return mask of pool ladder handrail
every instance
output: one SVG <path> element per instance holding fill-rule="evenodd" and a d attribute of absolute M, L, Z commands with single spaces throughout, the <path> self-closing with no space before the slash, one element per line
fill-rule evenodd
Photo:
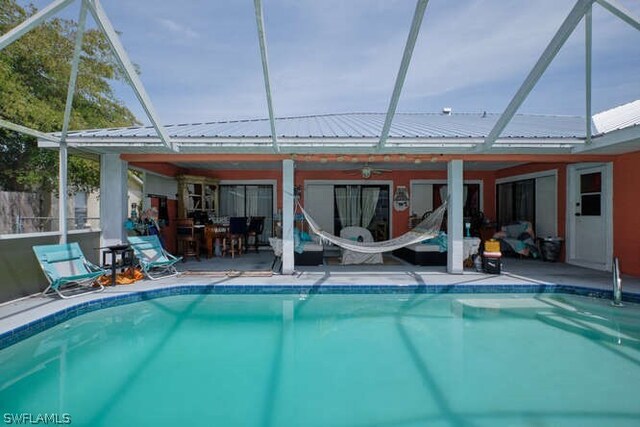
<path fill-rule="evenodd" d="M 618 307 L 623 307 L 622 300 L 622 283 L 620 275 L 619 265 L 619 261 L 617 257 L 614 257 L 613 262 L 613 296 L 612 305 Z"/>

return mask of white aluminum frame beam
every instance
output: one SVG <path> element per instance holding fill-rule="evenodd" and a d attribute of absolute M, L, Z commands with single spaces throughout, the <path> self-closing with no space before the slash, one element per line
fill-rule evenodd
<path fill-rule="evenodd" d="M 105 35 L 114 54 L 141 105 L 164 145 L 170 149 L 176 151 L 168 134 L 160 121 L 153 105 L 139 77 L 133 64 L 129 58 L 114 28 L 102 6 L 99 0 L 84 0 L 88 6 L 91 13 L 97 25 Z"/>
<path fill-rule="evenodd" d="M 590 144 L 591 143 L 592 133 L 592 4 L 585 14 L 585 112 L 586 138 L 585 143 Z"/>
<path fill-rule="evenodd" d="M 429 0 L 418 0 L 416 6 L 410 31 L 406 42 L 404 51 L 399 70 L 397 75 L 395 84 L 378 144 L 378 150 L 384 148 L 397 107 L 411 60 L 416 41 L 419 33 L 427 5 Z"/>
<path fill-rule="evenodd" d="M 43 8 L 20 24 L 15 27 L 0 37 L 0 50 L 4 49 L 7 46 L 20 38 L 24 35 L 38 26 L 47 19 L 53 16 L 76 0 L 55 0 L 47 6 Z"/>
<path fill-rule="evenodd" d="M 76 0 L 56 0 L 51 3 L 0 37 L 0 51 L 26 34 L 54 15 L 74 2 Z M 58 143 L 61 142 L 59 138 L 30 128 L 25 126 L 19 125 L 0 118 L 0 126 L 14 131 L 38 138 Z"/>
<path fill-rule="evenodd" d="M 269 116 L 273 148 L 277 154 L 280 150 L 277 138 L 272 98 L 272 93 L 270 83 L 270 75 L 269 71 L 267 50 L 266 37 L 264 26 L 264 17 L 262 4 L 262 0 L 254 0 L 254 5 L 259 42 L 263 72 L 267 104 Z"/>
<path fill-rule="evenodd" d="M 28 135 L 41 139 L 57 143 L 61 142 L 59 138 L 53 135 L 48 134 L 20 125 L 11 122 L 0 118 L 0 126 L 16 132 L 22 133 Z"/>
<path fill-rule="evenodd" d="M 476 151 L 484 151 L 490 149 L 506 127 L 555 57 L 580 22 L 591 6 L 594 0 L 578 0 L 557 31 L 528 75 L 488 135 L 485 139 L 484 143 L 475 148 Z"/>
<path fill-rule="evenodd" d="M 640 30 L 640 19 L 632 14 L 632 12 L 627 9 L 616 0 L 597 0 L 597 3 L 610 12 L 622 20 L 638 30 Z"/>
<path fill-rule="evenodd" d="M 78 73 L 83 40 L 86 25 L 87 11 L 87 4 L 83 1 L 81 5 L 77 31 L 76 35 L 74 51 L 72 59 L 70 76 L 65 107 L 61 137 L 61 142 L 66 142 L 66 138 L 68 133 L 70 122 L 73 103 L 73 99 L 75 95 L 77 78 Z"/>
<path fill-rule="evenodd" d="M 463 231 L 464 227 L 464 215 L 463 211 L 464 207 L 463 195 L 464 179 L 464 164 L 463 160 L 450 160 L 447 164 L 447 188 L 448 192 L 447 221 L 447 239 L 448 243 L 447 264 L 447 272 L 450 274 L 462 274 L 464 271 L 463 263 L 464 241 Z"/>
<path fill-rule="evenodd" d="M 295 164 L 293 159 L 284 159 L 282 162 L 282 196 L 283 200 L 282 205 L 282 254 L 281 258 L 282 264 L 282 275 L 288 275 L 293 274 L 295 269 L 294 238 L 294 224 L 295 218 L 294 214 L 295 204 L 295 181 L 294 177 L 295 173 Z"/>
<path fill-rule="evenodd" d="M 59 146 L 59 219 L 60 244 L 67 243 L 68 226 L 67 222 L 68 176 L 68 165 L 67 138 L 70 122 L 73 103 L 73 99 L 75 95 L 76 85 L 82 47 L 83 38 L 86 26 L 87 10 L 86 2 L 82 1 L 81 5 L 75 41 L 74 51 L 72 59 L 71 68 L 64 113 L 62 131 Z"/>

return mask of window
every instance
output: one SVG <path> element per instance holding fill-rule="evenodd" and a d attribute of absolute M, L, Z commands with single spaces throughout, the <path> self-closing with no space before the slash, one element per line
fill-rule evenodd
<path fill-rule="evenodd" d="M 410 194 L 411 202 L 411 214 L 421 218 L 426 213 L 432 211 L 442 203 L 443 197 L 446 198 L 448 194 L 447 188 L 447 184 L 443 183 L 437 184 L 417 182 L 412 182 Z M 464 212 L 464 217 L 474 217 L 481 211 L 481 197 L 480 184 L 464 184 L 464 192 L 463 196 Z"/>
<path fill-rule="evenodd" d="M 516 221 L 529 221 L 535 229 L 535 206 L 536 190 L 535 179 L 529 179 L 518 181 L 510 182 L 497 185 L 497 214 L 498 226 L 506 225 Z"/>
<path fill-rule="evenodd" d="M 580 213 L 584 216 L 601 216 L 601 191 L 602 181 L 600 172 L 584 174 L 580 175 Z"/>
<path fill-rule="evenodd" d="M 464 184 L 463 187 L 464 195 L 463 193 L 464 213 L 464 217 L 475 217 L 480 211 L 480 184 Z M 432 197 L 433 199 L 433 205 L 434 209 L 440 206 L 446 198 L 448 194 L 448 188 L 447 184 L 434 184 Z"/>

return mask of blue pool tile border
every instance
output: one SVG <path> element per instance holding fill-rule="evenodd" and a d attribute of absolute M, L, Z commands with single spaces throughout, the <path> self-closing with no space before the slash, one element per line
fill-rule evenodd
<path fill-rule="evenodd" d="M 139 291 L 121 295 L 108 296 L 74 305 L 15 328 L 0 335 L 0 350 L 78 316 L 102 309 L 176 295 L 245 295 L 356 294 L 488 294 L 501 293 L 524 294 L 566 294 L 608 299 L 612 299 L 612 291 L 569 285 L 543 284 L 524 284 L 475 285 L 463 284 L 441 285 L 300 285 L 180 285 L 151 290 Z M 640 303 L 640 294 L 630 293 L 623 293 L 623 302 Z"/>

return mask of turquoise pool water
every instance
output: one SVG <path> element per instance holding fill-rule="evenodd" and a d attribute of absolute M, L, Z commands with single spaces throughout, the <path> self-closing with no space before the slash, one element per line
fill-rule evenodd
<path fill-rule="evenodd" d="M 69 414 L 72 425 L 103 426 L 427 426 L 636 426 L 640 424 L 640 307 L 631 303 L 618 310 L 605 300 L 563 295 L 457 295 L 196 295 L 167 297 L 93 312 L 71 320 L 0 351 L 0 414 Z"/>

